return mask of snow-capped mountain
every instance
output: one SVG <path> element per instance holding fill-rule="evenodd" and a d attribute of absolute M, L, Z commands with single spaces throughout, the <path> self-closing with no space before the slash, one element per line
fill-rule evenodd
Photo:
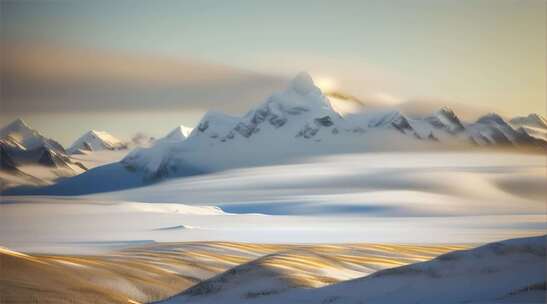
<path fill-rule="evenodd" d="M 533 137 L 547 141 L 547 119 L 539 114 L 530 114 L 525 117 L 516 117 L 510 120 L 509 122 L 513 127 L 521 129 L 528 134 Z"/>
<path fill-rule="evenodd" d="M 56 141 L 45 137 L 38 132 L 21 119 L 17 119 L 0 130 L 0 139 L 4 140 L 4 144 L 26 150 L 30 150 L 41 147 L 45 147 L 51 149 L 64 153 L 65 151 L 62 145 Z"/>
<path fill-rule="evenodd" d="M 522 117 L 516 117 L 510 120 L 510 124 L 517 126 L 523 126 L 539 128 L 547 128 L 547 119 L 542 116 L 538 114 L 529 114 L 528 116 Z"/>
<path fill-rule="evenodd" d="M 443 107 L 431 116 L 425 118 L 426 121 L 436 128 L 445 130 L 450 133 L 454 134 L 459 132 L 464 131 L 465 127 L 460 120 L 453 110 L 447 107 Z"/>
<path fill-rule="evenodd" d="M 532 146 L 547 147 L 545 141 L 533 137 L 523 128 L 516 129 L 512 126 L 499 115 L 495 113 L 490 113 L 479 118 L 475 123 L 471 124 L 467 127 L 468 133 L 471 139 L 476 143 L 480 145 L 518 146 Z"/>
<path fill-rule="evenodd" d="M 2 160 L 0 168 L 0 181 L 3 183 L 1 189 L 22 184 L 37 185 L 42 185 L 50 183 L 62 177 L 68 177 L 76 175 L 86 171 L 86 168 L 81 164 L 72 160 L 67 154 L 63 146 L 56 141 L 52 139 L 47 138 L 31 127 L 21 119 L 18 119 L 0 130 L 0 147 L 2 155 Z"/>
<path fill-rule="evenodd" d="M 463 148 L 477 146 L 524 147 L 536 149 L 545 149 L 547 144 L 544 140 L 533 137 L 523 128 L 517 129 L 496 114 L 488 114 L 472 123 L 463 122 L 451 108 L 443 107 L 428 117 L 410 117 L 399 111 L 375 109 L 342 115 L 334 109 L 329 100 L 314 83 L 309 74 L 301 73 L 292 80 L 285 91 L 276 93 L 240 118 L 213 111 L 207 112 L 192 133 L 183 141 L 162 141 L 149 148 L 134 150 L 121 162 L 129 167 L 144 170 L 147 176 L 182 175 L 189 170 L 212 171 L 229 168 L 272 163 L 298 157 L 330 153 L 345 153 L 371 151 L 450 149 L 454 147 Z M 182 130 L 177 129 L 171 133 L 182 134 Z"/>
<path fill-rule="evenodd" d="M 300 74 L 290 84 L 287 90 L 273 95 L 260 105 L 242 117 L 235 117 L 212 111 L 205 114 L 196 128 L 186 140 L 178 142 L 161 142 L 148 149 L 138 149 L 131 152 L 122 162 L 127 165 L 143 169 L 153 176 L 161 172 L 178 171 L 189 166 L 207 170 L 229 167 L 235 165 L 255 164 L 277 159 L 284 154 L 286 149 L 295 149 L 302 153 L 310 151 L 312 147 L 297 145 L 300 143 L 317 142 L 338 132 L 334 121 L 341 121 L 341 116 L 332 109 L 328 101 L 307 74 Z"/>
<path fill-rule="evenodd" d="M 340 115 L 333 110 L 328 100 L 314 84 L 309 75 L 302 73 L 294 79 L 286 91 L 272 95 L 265 103 L 250 111 L 241 118 L 232 117 L 216 112 L 208 112 L 197 126 L 196 137 L 206 137 L 224 142 L 238 138 L 250 138 L 257 137 L 259 133 L 272 134 L 274 130 L 282 128 L 283 132 L 290 136 L 297 137 L 312 138 L 321 130 L 334 128 L 334 121 L 341 119 Z"/>
<path fill-rule="evenodd" d="M 79 153 L 89 151 L 112 150 L 118 150 L 127 148 L 127 144 L 121 141 L 107 132 L 101 131 L 90 130 L 76 140 L 68 150 L 71 153 Z"/>

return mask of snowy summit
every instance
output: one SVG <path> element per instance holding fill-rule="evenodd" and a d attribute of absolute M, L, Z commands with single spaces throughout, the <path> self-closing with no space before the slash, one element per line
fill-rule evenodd
<path fill-rule="evenodd" d="M 103 131 L 99 131 L 91 130 L 86 133 L 76 140 L 73 144 L 68 150 L 71 153 L 75 153 L 88 151 L 111 150 L 118 150 L 127 148 L 127 145 L 118 139 L 107 132 Z"/>
<path fill-rule="evenodd" d="M 180 125 L 171 131 L 165 138 L 166 140 L 173 141 L 181 141 L 186 139 L 191 133 L 193 129 L 182 125 Z"/>
<path fill-rule="evenodd" d="M 45 137 L 36 130 L 31 127 L 23 120 L 19 118 L 9 124 L 0 130 L 0 139 L 13 146 L 16 146 L 24 150 L 31 150 L 43 147 L 50 148 L 61 152 L 65 152 L 63 146 L 54 140 Z"/>

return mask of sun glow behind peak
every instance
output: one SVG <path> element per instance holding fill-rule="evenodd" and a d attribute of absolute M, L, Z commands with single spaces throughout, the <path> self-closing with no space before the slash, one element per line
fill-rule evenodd
<path fill-rule="evenodd" d="M 315 85 L 319 88 L 320 88 L 323 93 L 327 93 L 335 91 L 337 89 L 337 85 L 336 81 L 332 78 L 324 76 L 315 76 L 313 77 Z"/>

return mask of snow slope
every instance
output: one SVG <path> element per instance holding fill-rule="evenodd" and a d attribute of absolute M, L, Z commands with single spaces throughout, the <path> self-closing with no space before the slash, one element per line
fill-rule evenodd
<path fill-rule="evenodd" d="M 91 169 L 102 166 L 114 163 L 117 163 L 121 160 L 127 155 L 128 151 L 126 150 L 101 150 L 97 151 L 91 151 L 83 153 L 73 154 L 70 156 L 72 160 L 82 163 L 86 168 Z"/>
<path fill-rule="evenodd" d="M 479 153 L 377 153 L 323 157 L 304 160 L 290 164 L 230 170 L 217 173 L 169 180 L 142 188 L 95 195 L 102 198 L 120 200 L 150 202 L 178 202 L 182 199 L 193 204 L 216 205 L 231 213 L 255 213 L 284 215 L 307 214 L 373 214 L 386 216 L 431 215 L 442 216 L 493 214 L 540 214 L 544 212 L 543 203 L 547 196 L 543 185 L 547 177 L 545 171 L 545 157 L 541 155 L 527 155 L 483 152 Z"/>
<path fill-rule="evenodd" d="M 475 243 L 545 233 L 546 170 L 544 156 L 484 152 L 480 153 L 389 153 L 331 156 L 290 164 L 240 169 L 190 177 L 173 179 L 138 188 L 143 177 L 128 170 L 119 170 L 120 163 L 103 166 L 52 186 L 50 195 L 58 193 L 75 194 L 83 188 L 95 193 L 98 186 L 114 190 L 120 187 L 134 187 L 121 191 L 82 196 L 1 196 L 5 204 L 0 204 L 0 243 L 17 250 L 52 246 L 79 247 L 83 242 L 148 240 L 161 241 L 190 241 L 194 240 L 284 243 L 332 243 L 355 242 L 398 243 Z M 225 213 L 218 215 L 186 215 L 176 211 L 180 204 L 190 206 L 216 206 Z M 181 225 L 195 229 L 174 229 L 158 230 Z M 155 204 L 166 212 L 160 213 L 149 208 Z M 105 182 L 101 176 L 112 176 Z M 106 170 L 97 177 L 93 173 Z M 142 208 L 135 210 L 138 203 Z"/>
<path fill-rule="evenodd" d="M 429 303 L 512 303 L 516 302 L 537 303 L 545 303 L 546 253 L 546 236 L 503 241 L 485 245 L 474 249 L 451 252 L 440 256 L 430 261 L 379 271 L 368 276 L 316 289 L 305 289 L 298 286 L 286 287 L 291 284 L 289 280 L 267 281 L 260 278 L 257 263 L 251 263 L 233 269 L 207 281 L 202 282 L 181 294 L 161 303 L 295 303 Z M 248 282 L 248 284 L 230 284 L 234 282 Z"/>

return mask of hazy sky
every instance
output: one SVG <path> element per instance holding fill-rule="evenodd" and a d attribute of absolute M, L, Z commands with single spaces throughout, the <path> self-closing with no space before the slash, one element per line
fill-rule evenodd
<path fill-rule="evenodd" d="M 20 115 L 44 133 L 66 144 L 88 129 L 107 130 L 120 137 L 127 137 L 140 130 L 158 136 L 179 124 L 194 125 L 205 110 L 212 108 L 239 114 L 260 101 L 272 91 L 281 88 L 288 77 L 306 69 L 324 86 L 359 96 L 378 96 L 391 102 L 421 99 L 434 100 L 438 103 L 461 103 L 518 115 L 534 112 L 545 113 L 546 58 L 546 0 L 453 0 L 263 1 L 2 1 L 0 17 L 2 90 L 0 124 Z"/>

